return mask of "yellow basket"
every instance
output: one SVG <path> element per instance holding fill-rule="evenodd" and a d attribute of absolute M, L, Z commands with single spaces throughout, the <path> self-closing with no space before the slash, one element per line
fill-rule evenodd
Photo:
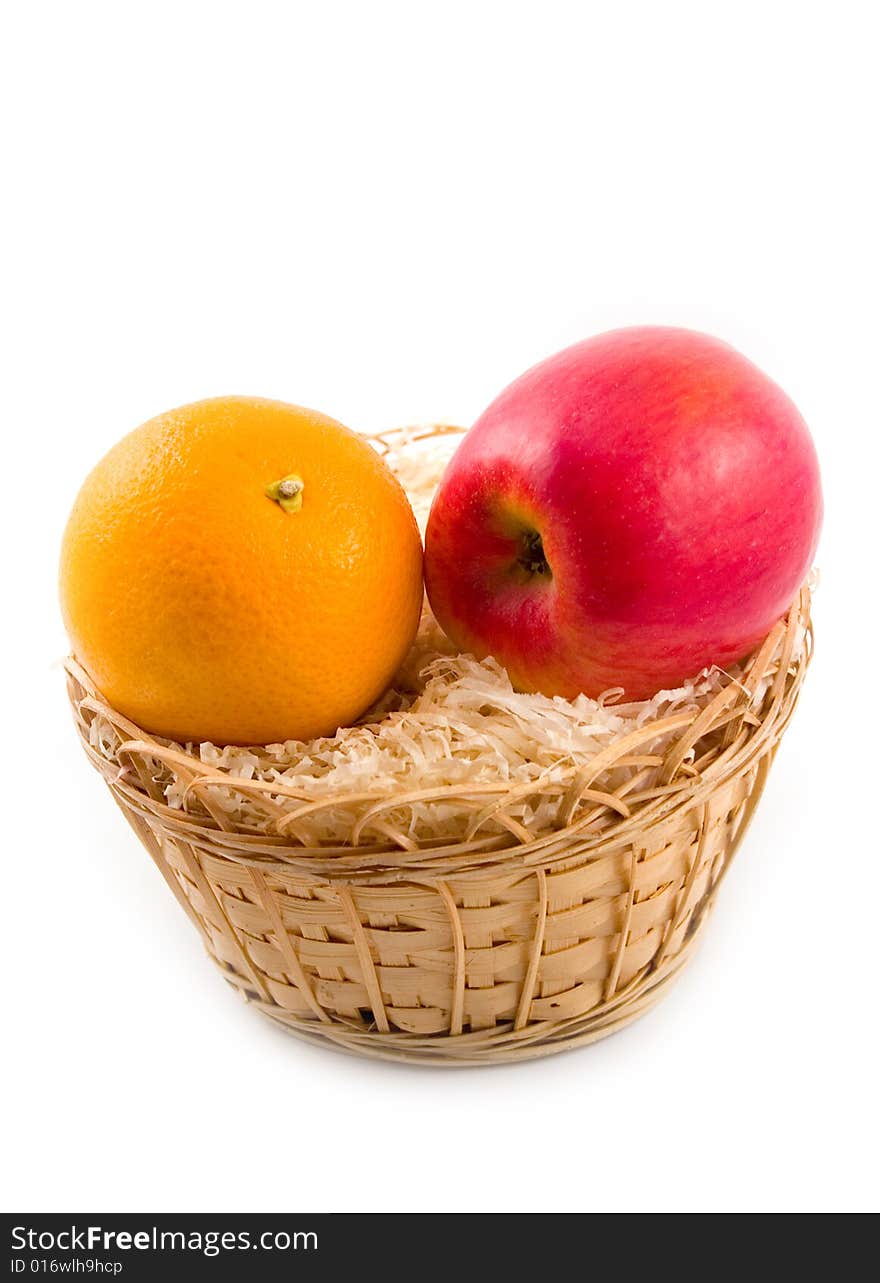
<path fill-rule="evenodd" d="M 370 840 L 360 829 L 348 845 L 305 847 L 268 821 L 262 830 L 230 823 L 199 782 L 218 779 L 216 768 L 129 723 L 106 703 L 74 660 L 68 664 L 70 697 L 84 748 L 225 977 L 243 997 L 284 1028 L 318 1042 L 387 1059 L 450 1065 L 485 1064 L 536 1057 L 597 1040 L 621 1028 L 654 1004 L 685 963 L 763 789 L 776 747 L 792 713 L 813 646 L 807 588 L 749 661 L 705 706 L 646 724 L 612 744 L 559 788 L 554 831 L 532 838 L 505 810 L 523 786 L 485 798 L 485 790 L 449 785 L 441 800 L 489 820 L 470 840 L 449 844 Z M 664 755 L 649 762 L 653 786 L 638 790 L 638 772 L 615 792 L 591 788 L 600 770 L 639 763 L 639 748 L 665 733 Z M 168 804 L 169 777 L 193 800 L 185 810 Z M 254 784 L 229 776 L 228 788 L 246 790 Z M 275 814 L 284 814 L 284 797 L 276 798 Z"/>

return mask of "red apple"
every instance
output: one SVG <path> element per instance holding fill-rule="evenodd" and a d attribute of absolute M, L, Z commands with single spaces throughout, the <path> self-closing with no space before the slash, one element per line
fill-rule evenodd
<path fill-rule="evenodd" d="M 811 566 L 821 522 L 822 502 L 816 454 L 806 425 L 787 395 L 747 359 L 720 340 L 681 329 L 644 327 L 616 331 L 585 340 L 532 368 L 501 393 L 465 437 L 446 469 L 432 506 L 426 536 L 426 580 L 429 599 L 438 621 L 457 646 L 480 657 L 492 655 L 506 667 L 516 688 L 569 697 L 622 685 L 631 700 L 681 683 L 710 664 L 727 665 L 751 651 L 786 610 Z"/>

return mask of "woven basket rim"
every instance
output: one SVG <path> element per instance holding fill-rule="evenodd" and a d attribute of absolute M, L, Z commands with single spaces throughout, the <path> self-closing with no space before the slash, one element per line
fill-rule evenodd
<path fill-rule="evenodd" d="M 376 876 L 479 872 L 489 865 L 560 866 L 576 839 L 580 861 L 595 852 L 603 854 L 630 841 L 634 830 L 670 822 L 683 807 L 693 807 L 768 749 L 779 738 L 790 717 L 812 652 L 811 593 L 805 584 L 788 611 L 744 665 L 741 679 L 727 682 L 704 708 L 680 714 L 660 771 L 662 786 L 633 803 L 611 793 L 589 799 L 595 803 L 583 815 L 576 812 L 598 770 L 601 749 L 589 771 L 574 772 L 567 794 L 560 802 L 561 821 L 553 831 L 525 839 L 508 830 L 492 831 L 463 842 L 428 841 L 409 848 L 374 840 L 327 847 L 305 847 L 289 836 L 269 831 L 255 833 L 231 824 L 223 812 L 206 801 L 198 814 L 174 808 L 147 786 L 142 769 L 133 777 L 124 764 L 151 760 L 190 775 L 195 794 L 202 778 L 217 782 L 217 767 L 208 767 L 197 756 L 145 731 L 113 709 L 75 658 L 66 660 L 69 693 L 85 750 L 119 800 L 153 816 L 194 843 L 234 861 L 259 867 L 269 864 L 294 866 L 327 877 L 367 881 Z M 115 758 L 108 759 L 89 743 L 88 724 L 96 714 L 108 719 L 125 737 Z M 457 783 L 435 791 L 447 802 L 472 801 L 474 795 Z M 617 759 L 639 747 L 626 735 L 611 746 Z M 222 779 L 223 788 L 248 790 L 254 784 L 229 775 Z M 656 737 L 659 722 L 647 722 L 637 738 Z M 505 795 L 496 789 L 495 816 L 503 812 Z M 767 689 L 757 703 L 752 695 L 763 682 Z M 401 796 L 390 793 L 385 801 L 399 805 Z M 799 654 L 794 647 L 797 637 L 804 638 Z M 696 751 L 695 767 L 686 759 Z"/>

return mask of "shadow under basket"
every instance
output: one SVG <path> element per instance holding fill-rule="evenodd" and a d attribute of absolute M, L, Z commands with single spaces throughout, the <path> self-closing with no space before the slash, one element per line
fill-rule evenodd
<path fill-rule="evenodd" d="M 443 801 L 493 818 L 473 838 L 452 844 L 356 840 L 349 847 L 305 847 L 284 834 L 231 823 L 198 789 L 200 777 L 218 774 L 193 754 L 147 734 L 110 709 L 74 660 L 68 666 L 70 695 L 84 748 L 226 979 L 249 1003 L 286 1029 L 320 1044 L 394 1060 L 447 1065 L 482 1065 L 542 1056 L 603 1038 L 625 1026 L 657 1002 L 688 959 L 762 791 L 777 745 L 792 714 L 812 649 L 809 593 L 806 588 L 740 673 L 705 705 L 667 721 L 663 755 L 645 759 L 652 786 L 603 791 L 594 786 L 598 773 L 618 764 L 639 765 L 639 750 L 664 727 L 645 725 L 617 740 L 560 787 L 557 827 L 534 838 L 505 818 L 506 795 L 473 797 L 460 785 L 448 787 Z M 199 794 L 198 807 L 169 806 L 163 781 L 169 771 Z M 91 730 L 96 717 L 115 731 L 112 752 Z"/>

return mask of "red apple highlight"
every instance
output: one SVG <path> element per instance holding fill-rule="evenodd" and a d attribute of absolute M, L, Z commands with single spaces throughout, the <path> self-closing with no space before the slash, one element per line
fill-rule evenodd
<path fill-rule="evenodd" d="M 571 698 L 621 685 L 632 700 L 681 683 L 710 664 L 727 665 L 750 652 L 786 610 L 811 566 L 821 522 L 822 504 L 817 458 L 807 427 L 789 398 L 745 357 L 717 339 L 681 329 L 641 327 L 611 332 L 575 345 L 531 369 L 502 392 L 465 437 L 443 476 L 430 513 L 426 537 L 426 585 L 437 620 L 457 646 L 480 657 L 492 655 L 506 667 L 516 688 Z"/>

